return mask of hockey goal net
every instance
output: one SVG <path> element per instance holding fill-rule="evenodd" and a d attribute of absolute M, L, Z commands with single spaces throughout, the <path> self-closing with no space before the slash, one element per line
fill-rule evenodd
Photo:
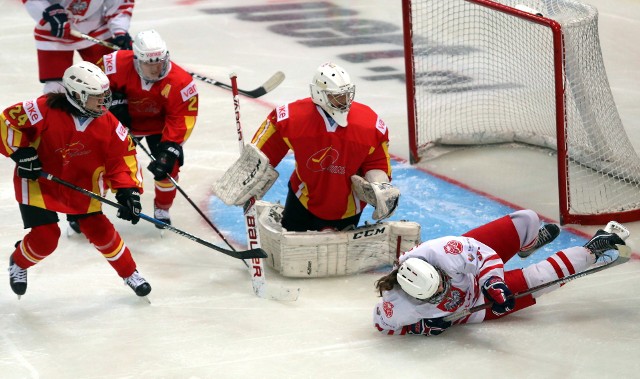
<path fill-rule="evenodd" d="M 597 27 L 597 10 L 591 6 L 568 0 L 531 1 L 445 0 L 403 0 L 404 27 L 411 159 L 414 163 L 434 156 L 444 146 L 463 146 L 502 143 L 521 143 L 557 151 L 560 219 L 562 223 L 589 224 L 603 224 L 612 219 L 624 222 L 640 220 L 640 160 L 625 132 L 611 93 L 602 58 Z"/>

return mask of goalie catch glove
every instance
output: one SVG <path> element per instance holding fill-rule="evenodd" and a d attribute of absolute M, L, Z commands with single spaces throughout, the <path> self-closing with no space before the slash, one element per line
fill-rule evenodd
<path fill-rule="evenodd" d="M 353 189 L 358 197 L 362 200 L 375 207 L 373 218 L 376 220 L 381 220 L 390 217 L 395 211 L 398 205 L 400 190 L 389 182 L 383 181 L 369 181 L 362 177 L 357 175 L 352 175 L 351 180 L 353 185 Z M 388 180 L 386 174 L 382 175 Z M 380 170 L 371 170 L 375 172 Z M 368 172 L 366 176 L 370 176 Z"/>
<path fill-rule="evenodd" d="M 158 147 L 159 151 L 158 155 L 147 167 L 150 172 L 153 173 L 155 181 L 159 181 L 167 178 L 167 177 L 173 170 L 173 169 L 177 159 L 181 166 L 183 162 L 183 150 L 180 144 L 173 142 L 161 142 Z"/>
<path fill-rule="evenodd" d="M 255 146 L 247 143 L 244 147 L 240 157 L 224 174 L 213 186 L 213 191 L 226 205 L 242 205 L 248 201 L 252 197 L 260 198 L 266 193 L 276 180 L 279 174 L 269 163 L 268 157 Z"/>

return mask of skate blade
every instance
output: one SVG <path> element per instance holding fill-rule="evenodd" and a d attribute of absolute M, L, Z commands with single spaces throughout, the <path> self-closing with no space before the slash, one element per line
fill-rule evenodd
<path fill-rule="evenodd" d="M 149 298 L 147 297 L 149 296 L 141 296 L 140 298 L 141 300 L 146 302 L 147 304 L 151 304 L 151 302 Z"/>

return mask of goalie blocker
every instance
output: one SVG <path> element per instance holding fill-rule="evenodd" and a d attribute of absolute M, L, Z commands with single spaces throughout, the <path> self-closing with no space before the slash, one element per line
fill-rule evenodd
<path fill-rule="evenodd" d="M 407 251 L 420 243 L 420 225 L 414 222 L 404 221 L 391 221 L 362 226 L 350 231 L 323 231 L 289 232 L 283 229 L 280 224 L 284 206 L 263 201 L 257 201 L 258 223 L 262 247 L 270 256 L 266 260 L 269 266 L 278 271 L 282 276 L 291 277 L 314 278 L 347 275 L 363 272 L 394 263 L 401 252 Z"/>

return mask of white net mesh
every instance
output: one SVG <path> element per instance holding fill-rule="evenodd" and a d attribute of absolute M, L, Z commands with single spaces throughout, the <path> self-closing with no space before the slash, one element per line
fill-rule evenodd
<path fill-rule="evenodd" d="M 546 25 L 540 25 L 519 17 L 464 0 L 412 0 L 411 4 L 415 99 L 416 143 L 421 158 L 430 158 L 429 150 L 442 145 L 473 145 L 515 142 L 556 150 L 556 97 L 554 79 L 554 50 L 552 30 Z M 625 132 L 611 94 L 600 50 L 597 25 L 597 10 L 590 6 L 572 1 L 553 0 L 543 1 L 516 1 L 502 0 L 497 2 L 512 7 L 524 5 L 561 24 L 564 43 L 565 126 L 566 130 L 569 213 L 583 215 L 623 212 L 640 208 L 640 161 Z"/>

